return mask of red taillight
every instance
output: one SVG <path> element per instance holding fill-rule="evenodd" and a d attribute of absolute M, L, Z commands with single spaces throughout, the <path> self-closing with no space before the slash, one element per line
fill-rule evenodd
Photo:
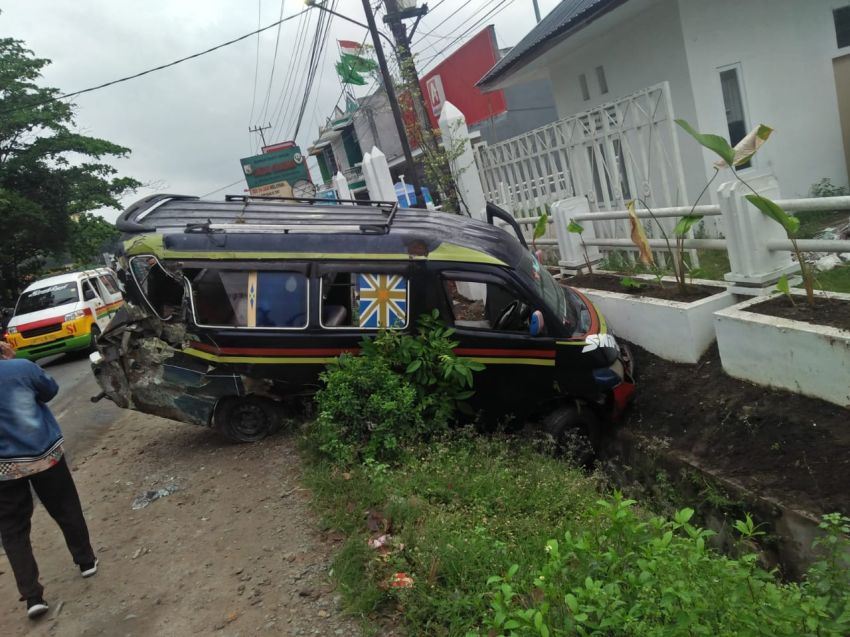
<path fill-rule="evenodd" d="M 613 388 L 612 392 L 614 400 L 614 411 L 613 416 L 615 419 L 620 417 L 633 398 L 635 390 L 635 383 L 623 382 Z"/>

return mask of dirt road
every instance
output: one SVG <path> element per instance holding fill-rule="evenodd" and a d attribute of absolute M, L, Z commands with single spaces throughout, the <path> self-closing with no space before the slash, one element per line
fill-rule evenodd
<path fill-rule="evenodd" d="M 301 488 L 299 461 L 292 438 L 284 434 L 255 445 L 231 445 L 207 430 L 130 412 L 123 412 L 88 449 L 77 450 L 72 464 L 100 564 L 97 576 L 83 580 L 72 562 L 57 527 L 39 505 L 34 516 L 33 542 L 50 606 L 48 614 L 37 623 L 27 619 L 5 557 L 0 558 L 0 636 L 38 635 L 179 636 L 199 634 L 238 635 L 360 635 L 356 621 L 340 615 L 340 599 L 328 575 L 332 545 L 322 539 L 318 520 L 309 507 L 309 493 Z M 161 489 L 175 491 L 136 510 L 131 507 L 138 496 Z"/>

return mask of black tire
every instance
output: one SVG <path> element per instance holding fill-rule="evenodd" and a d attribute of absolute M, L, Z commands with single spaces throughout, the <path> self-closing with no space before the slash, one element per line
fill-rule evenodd
<path fill-rule="evenodd" d="M 231 441 L 243 443 L 258 442 L 277 430 L 280 426 L 281 418 L 275 402 L 254 396 L 249 397 L 228 399 L 222 401 L 217 405 L 214 415 L 214 425 L 218 431 Z"/>
<path fill-rule="evenodd" d="M 577 404 L 557 408 L 545 417 L 542 423 L 542 427 L 545 433 L 551 437 L 555 445 L 557 452 L 578 466 L 591 467 L 599 449 L 600 434 L 599 423 L 593 411 L 586 406 Z"/>

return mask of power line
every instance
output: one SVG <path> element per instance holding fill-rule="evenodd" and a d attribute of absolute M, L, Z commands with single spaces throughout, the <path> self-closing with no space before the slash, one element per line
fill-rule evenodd
<path fill-rule="evenodd" d="M 297 138 L 309 98 L 310 93 L 323 52 L 327 42 L 327 36 L 334 17 L 331 13 L 324 21 L 324 31 L 322 34 L 317 27 L 317 40 L 314 40 L 313 56 L 311 56 L 311 72 L 308 78 L 307 85 L 293 136 L 293 139 Z M 338 0 L 333 0 L 332 10 L 336 9 Z"/>
<path fill-rule="evenodd" d="M 273 83 L 280 40 L 280 36 L 282 27 L 282 22 L 278 24 L 278 25 L 273 57 L 272 67 L 270 72 L 269 81 L 264 104 L 263 113 L 260 119 L 265 119 L 268 112 L 269 101 Z M 280 10 L 279 19 L 283 18 L 285 0 L 281 0 L 280 5 Z"/>
<path fill-rule="evenodd" d="M 236 181 L 229 184 L 221 187 L 217 189 L 201 195 L 201 199 L 211 195 L 219 192 L 228 188 L 235 186 L 243 181 L 244 177 L 242 177 Z"/>
<path fill-rule="evenodd" d="M 252 36 L 275 27 L 279 24 L 290 20 L 309 11 L 309 7 L 298 13 L 236 38 L 197 53 L 179 59 L 172 62 L 148 69 L 144 71 L 85 89 L 61 95 L 37 102 L 28 104 L 24 107 L 18 107 L 0 112 L 1 116 L 25 108 L 32 108 L 98 90 L 144 76 L 202 56 L 244 40 Z"/>
<path fill-rule="evenodd" d="M 424 38 L 429 36 L 437 38 L 448 38 L 453 33 L 463 26 L 465 21 L 473 18 L 478 14 L 485 9 L 487 5 L 498 0 L 488 0 L 484 4 L 475 9 L 469 17 L 464 19 L 464 21 L 450 33 L 444 36 L 438 36 L 432 35 L 433 33 L 445 25 L 446 20 L 438 26 L 424 33 L 421 33 L 416 41 L 411 43 L 412 44 L 420 42 Z M 442 1 L 430 9 L 428 15 L 431 15 L 434 10 L 443 2 Z M 455 13 L 452 17 L 459 14 Z"/>
<path fill-rule="evenodd" d="M 470 32 L 480 27 L 480 25 L 496 15 L 509 6 L 515 0 L 501 0 L 498 5 L 494 6 L 490 11 L 459 35 L 451 42 L 434 55 L 421 64 L 423 68 L 429 64 L 443 53 L 453 46 Z"/>
<path fill-rule="evenodd" d="M 296 78 L 298 74 L 305 47 L 306 34 L 309 30 L 312 13 L 299 20 L 296 36 L 294 61 L 291 66 L 291 70 L 282 86 L 278 99 L 278 106 L 273 119 L 274 128 L 271 136 L 276 140 L 284 124 L 290 117 L 291 104 L 295 104 L 294 89 L 298 86 Z"/>
<path fill-rule="evenodd" d="M 260 47 L 260 36 L 258 32 L 257 37 L 257 41 L 255 61 L 255 70 L 253 84 L 253 88 L 251 108 L 251 112 L 249 118 L 249 127 L 253 120 L 256 101 L 257 82 L 258 78 Z M 262 14 L 262 0 L 258 0 L 258 13 L 257 28 L 260 29 Z M 250 131 L 249 133 L 249 140 L 250 138 Z"/>

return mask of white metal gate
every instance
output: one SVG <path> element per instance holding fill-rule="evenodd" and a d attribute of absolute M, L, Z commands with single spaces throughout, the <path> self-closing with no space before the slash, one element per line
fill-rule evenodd
<path fill-rule="evenodd" d="M 680 158 L 668 82 L 663 82 L 618 100 L 580 113 L 494 145 L 481 144 L 476 147 L 476 159 L 486 197 L 508 209 L 517 217 L 535 216 L 548 210 L 548 204 L 567 197 L 586 196 L 592 210 L 623 209 L 626 201 L 634 199 L 652 208 L 684 205 L 688 201 Z M 598 236 L 612 236 L 619 233 L 616 226 L 628 223 L 611 221 L 597 224 Z"/>

